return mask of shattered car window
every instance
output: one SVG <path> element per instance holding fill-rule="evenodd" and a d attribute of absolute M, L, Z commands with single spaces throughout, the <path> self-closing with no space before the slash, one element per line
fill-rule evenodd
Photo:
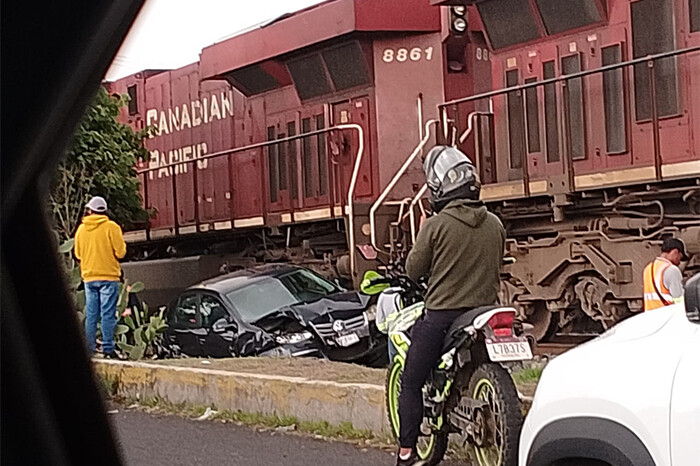
<path fill-rule="evenodd" d="M 202 318 L 202 324 L 204 328 L 209 328 L 219 319 L 226 317 L 227 313 L 223 305 L 219 300 L 212 296 L 204 295 L 200 305 L 200 310 Z"/>
<path fill-rule="evenodd" d="M 194 294 L 181 297 L 172 316 L 173 321 L 171 323 L 179 327 L 193 327 L 197 326 L 197 306 L 198 296 Z"/>
<path fill-rule="evenodd" d="M 312 273 L 305 270 L 297 270 L 280 278 L 285 285 L 296 295 L 299 301 L 307 303 L 315 301 L 337 291 L 335 286 Z"/>
<path fill-rule="evenodd" d="M 231 302 L 244 320 L 249 323 L 252 323 L 271 312 L 283 307 L 295 304 L 300 301 L 281 282 L 273 278 L 266 278 L 252 284 L 227 293 L 226 296 Z"/>

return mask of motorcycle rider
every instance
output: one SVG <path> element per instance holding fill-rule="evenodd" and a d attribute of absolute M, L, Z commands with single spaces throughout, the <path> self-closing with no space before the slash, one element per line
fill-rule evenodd
<path fill-rule="evenodd" d="M 419 232 L 416 242 L 408 256 L 406 267 L 408 275 L 414 282 L 428 275 L 428 289 L 425 298 L 425 312 L 411 330 L 411 343 L 401 381 L 401 390 L 399 398 L 400 446 L 397 462 L 399 466 L 424 464 L 415 451 L 423 416 L 422 387 L 441 354 L 442 345 L 447 331 L 456 318 L 470 309 L 496 303 L 499 289 L 499 273 L 504 251 L 505 230 L 500 220 L 479 201 L 480 183 L 475 167 L 466 155 L 454 147 L 436 145 L 426 156 L 423 167 L 431 194 L 430 203 L 434 215 L 426 220 Z"/>

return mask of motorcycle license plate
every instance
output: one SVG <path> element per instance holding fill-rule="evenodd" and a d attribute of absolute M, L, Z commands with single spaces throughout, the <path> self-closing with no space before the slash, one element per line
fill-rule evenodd
<path fill-rule="evenodd" d="M 352 345 L 360 341 L 360 337 L 355 333 L 351 333 L 353 334 L 344 335 L 336 337 L 336 341 L 339 346 L 347 347 Z"/>
<path fill-rule="evenodd" d="M 485 342 L 490 359 L 495 362 L 523 360 L 528 360 L 533 358 L 529 343 L 525 337 L 513 337 L 515 338 L 501 339 L 486 339 Z"/>

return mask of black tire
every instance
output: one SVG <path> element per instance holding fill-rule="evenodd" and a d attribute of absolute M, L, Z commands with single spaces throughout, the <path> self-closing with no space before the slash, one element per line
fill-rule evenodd
<path fill-rule="evenodd" d="M 492 407 L 496 432 L 494 436 L 496 445 L 489 448 L 481 448 L 474 446 L 476 462 L 479 466 L 518 466 L 518 454 L 519 438 L 523 420 L 520 403 L 514 383 L 510 375 L 502 366 L 492 363 L 484 363 L 477 367 L 470 377 L 467 396 L 477 399 L 486 399 Z"/>
<path fill-rule="evenodd" d="M 400 381 L 403 370 L 403 366 L 397 363 L 393 363 L 387 372 L 387 380 L 385 386 L 385 398 L 389 423 L 394 438 L 398 440 L 399 430 L 398 415 L 396 410 L 398 406 L 398 396 L 400 392 Z M 425 461 L 428 466 L 434 466 L 439 464 L 442 460 L 447 450 L 449 433 L 442 431 L 433 434 L 433 446 L 426 457 L 420 455 L 420 437 L 418 446 L 419 456 Z"/>

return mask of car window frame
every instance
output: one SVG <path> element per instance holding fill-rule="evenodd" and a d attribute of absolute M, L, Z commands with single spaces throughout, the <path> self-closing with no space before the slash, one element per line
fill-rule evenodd
<path fill-rule="evenodd" d="M 172 306 L 172 310 L 169 314 L 167 324 L 174 330 L 193 330 L 203 328 L 200 309 L 201 299 L 201 292 L 198 290 L 187 290 L 179 295 Z M 191 296 L 195 296 L 197 299 L 195 311 L 195 323 L 190 325 L 182 325 L 174 320 L 171 323 L 170 317 L 174 315 L 177 311 L 180 301 Z"/>
<path fill-rule="evenodd" d="M 339 292 L 340 291 L 336 285 L 310 269 L 302 268 L 297 268 L 280 274 L 274 278 L 278 279 L 298 300 L 298 304 L 308 304 L 312 303 Z M 309 301 L 303 300 L 295 290 L 289 288 L 285 282 L 284 279 L 295 274 L 302 274 L 307 273 L 312 276 L 331 287 L 331 291 L 315 300 Z"/>
<path fill-rule="evenodd" d="M 200 294 L 198 305 L 198 314 L 200 317 L 200 327 L 210 331 L 212 328 L 215 321 L 212 321 L 210 326 L 206 327 L 203 323 L 202 308 L 202 302 L 205 296 L 211 297 L 219 301 L 223 307 L 225 312 L 225 317 L 229 323 L 234 323 L 238 326 L 240 326 L 240 319 L 237 312 L 232 307 L 230 302 L 225 295 L 215 291 L 203 290 Z"/>

